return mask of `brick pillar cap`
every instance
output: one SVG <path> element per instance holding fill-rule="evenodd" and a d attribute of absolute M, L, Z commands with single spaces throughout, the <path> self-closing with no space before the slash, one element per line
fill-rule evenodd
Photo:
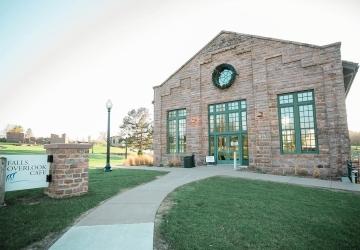
<path fill-rule="evenodd" d="M 67 143 L 69 144 L 61 143 L 56 143 L 54 144 L 45 144 L 44 147 L 46 149 L 88 149 L 93 145 L 89 144 L 81 143 L 82 144 L 76 143 Z"/>

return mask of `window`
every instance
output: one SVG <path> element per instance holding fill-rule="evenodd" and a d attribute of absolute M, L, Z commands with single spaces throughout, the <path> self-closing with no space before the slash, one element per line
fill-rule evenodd
<path fill-rule="evenodd" d="M 222 65 L 218 65 L 214 70 L 212 76 L 213 84 L 217 87 L 221 89 L 224 89 L 230 87 L 234 81 L 237 74 L 235 69 L 232 65 L 226 64 L 220 64 Z"/>
<path fill-rule="evenodd" d="M 238 112 L 236 113 L 229 113 L 228 115 L 228 119 L 229 131 L 233 132 L 238 131 L 239 131 L 239 114 Z"/>
<path fill-rule="evenodd" d="M 221 133 L 247 131 L 247 122 L 246 101 L 244 100 L 241 101 L 236 101 L 225 103 L 217 104 L 213 104 L 209 105 L 209 133 Z"/>
<path fill-rule="evenodd" d="M 178 109 L 180 110 L 176 110 L 170 111 L 168 113 L 168 153 L 173 153 L 171 154 L 180 153 L 184 153 L 186 150 L 186 109 Z"/>
<path fill-rule="evenodd" d="M 280 126 L 280 131 L 281 153 L 317 153 L 318 151 L 316 128 L 315 110 L 314 93 L 312 89 L 308 91 L 278 95 L 279 122 Z"/>

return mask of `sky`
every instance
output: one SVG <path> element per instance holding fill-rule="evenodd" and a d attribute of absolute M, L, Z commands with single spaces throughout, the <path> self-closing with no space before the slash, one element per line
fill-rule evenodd
<path fill-rule="evenodd" d="M 129 110 L 147 106 L 152 114 L 153 87 L 160 84 L 165 80 L 222 30 L 322 45 L 342 41 L 342 59 L 360 63 L 360 35 L 358 31 L 360 20 L 360 1 L 354 0 L 311 0 L 294 1 L 224 0 L 220 1 L 208 0 L 123 0 L 119 1 L 111 0 L 0 0 L 0 132 L 9 124 L 21 124 L 25 129 L 31 128 L 35 136 L 48 136 L 52 133 L 67 133 L 71 139 L 97 138 L 100 132 L 106 131 L 107 121 L 106 100 L 111 99 L 113 103 L 111 114 L 111 135 L 117 134 L 123 118 Z M 346 100 L 349 130 L 360 131 L 360 116 L 358 111 L 360 104 L 360 74 L 355 79 Z"/>

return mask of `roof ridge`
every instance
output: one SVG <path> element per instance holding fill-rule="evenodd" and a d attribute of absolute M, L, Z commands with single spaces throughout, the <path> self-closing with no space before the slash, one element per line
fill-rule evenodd
<path fill-rule="evenodd" d="M 251 37 L 264 40 L 276 41 L 278 42 L 289 43 L 302 46 L 306 46 L 316 48 L 325 48 L 331 46 L 338 45 L 336 44 L 341 44 L 341 41 L 323 45 L 318 45 L 307 43 L 299 42 L 290 40 L 275 38 L 263 36 L 236 32 L 223 30 L 219 33 L 221 34 L 223 33 L 240 35 L 245 36 Z"/>

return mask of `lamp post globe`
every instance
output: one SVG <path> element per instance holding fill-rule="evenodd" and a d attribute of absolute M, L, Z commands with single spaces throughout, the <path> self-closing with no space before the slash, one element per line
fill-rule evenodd
<path fill-rule="evenodd" d="M 108 111 L 108 116 L 107 133 L 107 149 L 106 162 L 106 166 L 104 168 L 104 172 L 108 172 L 112 171 L 110 163 L 110 112 L 113 105 L 110 99 L 106 102 L 106 107 Z"/>
<path fill-rule="evenodd" d="M 106 103 L 106 107 L 108 110 L 112 110 L 111 109 L 113 105 L 111 100 L 109 98 Z"/>

